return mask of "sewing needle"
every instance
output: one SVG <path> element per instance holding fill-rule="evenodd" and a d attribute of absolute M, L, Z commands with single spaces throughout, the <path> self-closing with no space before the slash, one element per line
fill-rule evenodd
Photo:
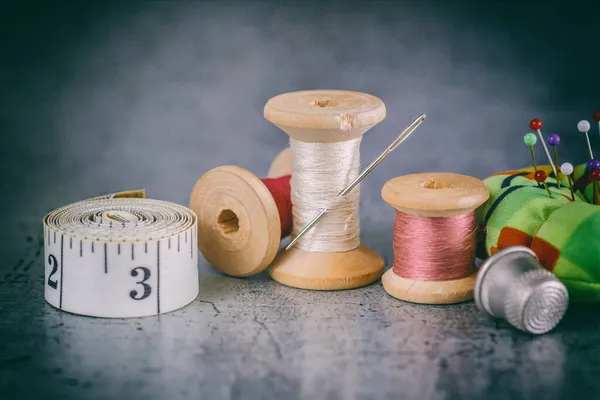
<path fill-rule="evenodd" d="M 345 188 L 338 194 L 337 199 L 345 196 L 352 190 L 373 170 L 393 151 L 423 122 L 426 117 L 426 114 L 421 114 L 406 128 L 402 132 L 366 169 Z M 298 235 L 286 246 L 285 250 L 288 250 L 318 222 L 327 212 L 329 208 L 324 208 L 310 223 L 306 225 Z"/>

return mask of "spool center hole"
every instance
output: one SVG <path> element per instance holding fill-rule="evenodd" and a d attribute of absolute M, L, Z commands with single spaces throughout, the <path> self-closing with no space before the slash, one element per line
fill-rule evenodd
<path fill-rule="evenodd" d="M 320 99 L 322 100 L 315 100 L 313 103 L 313 105 L 324 108 L 327 107 L 335 107 L 339 106 L 339 102 L 338 102 L 334 100 L 324 99 Z"/>
<path fill-rule="evenodd" d="M 434 180 L 429 180 L 422 185 L 426 189 L 440 189 L 451 188 L 452 186 L 451 184 L 443 182 L 439 182 Z"/>
<path fill-rule="evenodd" d="M 221 211 L 218 217 L 217 222 L 219 226 L 224 234 L 231 234 L 237 232 L 239 229 L 239 220 L 236 214 L 232 210 L 226 209 Z"/>

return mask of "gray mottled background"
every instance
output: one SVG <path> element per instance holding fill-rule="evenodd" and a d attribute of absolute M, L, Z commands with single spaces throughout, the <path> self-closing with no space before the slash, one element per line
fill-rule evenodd
<path fill-rule="evenodd" d="M 576 162 L 586 159 L 585 141 L 574 127 L 600 107 L 598 16 L 592 2 L 523 1 L 319 2 L 75 2 L 3 3 L 0 9 L 0 156 L 3 229 L 0 238 L 0 397 L 101 399 L 232 398 L 421 398 L 564 398 L 565 394 L 598 395 L 599 326 L 586 314 L 573 310 L 560 330 L 536 339 L 484 318 L 472 304 L 447 307 L 426 307 L 399 302 L 386 295 L 379 283 L 358 290 L 333 293 L 307 292 L 278 286 L 264 275 L 245 281 L 220 276 L 201 259 L 201 296 L 189 308 L 155 319 L 106 321 L 61 314 L 43 302 L 42 216 L 51 209 L 70 202 L 116 190 L 145 187 L 151 197 L 186 204 L 194 182 L 209 168 L 232 162 L 264 176 L 273 157 L 287 144 L 287 136 L 262 118 L 262 110 L 269 97 L 293 90 L 333 88 L 363 91 L 379 96 L 387 105 L 388 117 L 365 136 L 362 148 L 363 165 L 378 154 L 399 131 L 422 111 L 429 119 L 361 186 L 362 241 L 390 259 L 392 214 L 379 195 L 384 181 L 409 172 L 453 171 L 483 178 L 494 172 L 528 165 L 530 156 L 521 139 L 532 117 L 544 119 L 544 132 L 562 134 L 561 157 Z M 592 143 L 600 152 L 598 128 L 593 124 Z"/>

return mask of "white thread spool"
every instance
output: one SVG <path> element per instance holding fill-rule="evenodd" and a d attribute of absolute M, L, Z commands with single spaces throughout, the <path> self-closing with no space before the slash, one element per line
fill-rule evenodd
<path fill-rule="evenodd" d="M 385 118 L 386 110 L 384 103 L 377 97 L 363 93 L 335 90 L 315 90 L 287 93 L 274 97 L 267 102 L 264 111 L 265 118 L 289 135 L 294 153 L 294 170 L 291 181 L 293 201 L 301 203 L 301 217 L 294 206 L 294 233 L 303 228 L 296 221 L 308 221 L 318 215 L 320 204 L 314 204 L 314 211 L 310 212 L 310 205 L 301 202 L 317 198 L 318 194 L 309 195 L 294 193 L 298 189 L 307 190 L 306 182 L 297 182 L 309 173 L 299 169 L 308 167 L 302 163 L 308 162 L 318 169 L 317 174 L 330 185 L 337 185 L 323 194 L 331 195 L 330 204 L 333 210 L 328 223 L 325 216 L 314 229 L 317 233 L 307 233 L 307 243 L 304 237 L 293 248 L 280 254 L 270 268 L 271 277 L 282 284 L 294 287 L 318 290 L 338 290 L 359 287 L 373 282 L 379 278 L 383 272 L 384 261 L 382 257 L 362 244 L 352 240 L 350 232 L 344 232 L 344 228 L 359 231 L 358 210 L 346 213 L 352 226 L 348 227 L 331 220 L 337 218 L 341 222 L 343 213 L 337 212 L 340 203 L 336 201 L 336 195 L 359 174 L 359 160 L 343 160 L 344 166 L 331 164 L 343 161 L 336 157 L 360 156 L 346 147 L 358 145 L 362 135 Z M 337 235 L 342 238 L 337 243 L 311 244 L 310 240 L 332 238 Z M 340 204 L 358 206 L 359 187 L 354 194 Z M 335 224 L 340 232 L 323 233 L 323 229 L 332 229 Z M 333 169 L 328 174 L 326 169 L 319 169 L 319 164 L 328 165 Z M 349 169 L 344 176 L 343 166 Z M 317 152 L 309 154 L 311 148 Z M 347 240 L 344 245 L 344 234 Z"/>
<path fill-rule="evenodd" d="M 295 153 L 291 186 L 291 197 L 294 221 L 292 236 L 298 235 L 301 230 L 315 218 L 315 210 L 329 209 L 326 215 L 294 245 L 307 252 L 342 252 L 352 250 L 360 245 L 360 225 L 358 208 L 360 196 L 360 186 L 356 187 L 344 197 L 337 198 L 339 192 L 358 176 L 360 167 L 360 149 L 361 137 L 347 141 L 330 143 L 307 143 L 291 139 L 291 148 Z M 332 199 L 336 200 L 332 207 Z"/>

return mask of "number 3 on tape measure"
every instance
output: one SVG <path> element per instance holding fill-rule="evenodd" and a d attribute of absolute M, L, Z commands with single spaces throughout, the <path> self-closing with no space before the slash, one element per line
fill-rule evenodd
<path fill-rule="evenodd" d="M 151 293 L 151 287 L 146 283 L 150 277 L 151 272 L 148 268 L 144 267 L 135 267 L 131 272 L 131 276 L 137 276 L 138 274 L 137 270 L 142 270 L 144 275 L 143 279 L 136 283 L 143 285 L 143 294 L 140 298 L 136 297 L 138 293 L 135 289 L 130 292 L 131 299 L 132 298 L 135 300 L 142 300 L 148 297 Z"/>
<path fill-rule="evenodd" d="M 45 252 L 46 263 L 45 274 L 45 298 L 49 304 L 62 310 L 87 316 L 120 318 L 154 315 L 175 310 L 188 304 L 196 298 L 199 289 L 197 263 L 197 219 L 193 211 L 180 205 L 156 200 L 135 198 L 115 198 L 111 197 L 87 200 L 62 207 L 48 214 L 44 220 Z"/>

